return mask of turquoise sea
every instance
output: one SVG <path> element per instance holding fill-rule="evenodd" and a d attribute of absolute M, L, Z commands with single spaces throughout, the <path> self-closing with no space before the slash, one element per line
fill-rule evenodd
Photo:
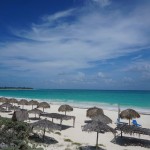
<path fill-rule="evenodd" d="M 113 90 L 52 90 L 48 89 L 46 90 L 36 89 L 34 90 L 0 90 L 0 96 L 11 97 L 18 98 L 35 99 L 43 101 L 47 101 L 51 103 L 62 104 L 62 103 L 66 103 L 79 107 L 83 107 L 85 108 L 91 106 L 99 106 L 105 108 L 113 109 L 117 108 L 118 103 L 121 107 L 126 107 L 126 108 L 130 107 L 134 107 L 139 109 L 148 110 L 150 111 L 150 91 L 131 91 L 125 90 L 127 91 L 117 90 L 119 91 Z"/>

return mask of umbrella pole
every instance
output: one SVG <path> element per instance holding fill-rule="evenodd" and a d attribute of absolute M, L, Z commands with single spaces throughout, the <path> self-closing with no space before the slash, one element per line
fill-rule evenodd
<path fill-rule="evenodd" d="M 130 124 L 130 118 L 129 120 L 129 126 Z"/>
<path fill-rule="evenodd" d="M 97 135 L 96 144 L 96 150 L 98 147 L 98 135 L 99 133 L 97 131 Z"/>
<path fill-rule="evenodd" d="M 33 110 L 33 106 L 32 104 L 32 108 Z"/>
<path fill-rule="evenodd" d="M 118 103 L 118 120 L 120 123 L 120 105 Z"/>
<path fill-rule="evenodd" d="M 65 114 L 66 116 L 66 112 L 65 110 Z"/>
<path fill-rule="evenodd" d="M 44 141 L 45 133 L 45 129 L 44 127 L 43 137 L 43 141 Z"/>
<path fill-rule="evenodd" d="M 43 113 L 44 111 L 44 106 L 43 108 Z"/>

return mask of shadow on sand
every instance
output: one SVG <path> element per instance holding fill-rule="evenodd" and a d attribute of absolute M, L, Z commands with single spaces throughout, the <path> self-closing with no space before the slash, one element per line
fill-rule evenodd
<path fill-rule="evenodd" d="M 61 130 L 66 130 L 67 129 L 72 128 L 72 126 L 64 125 L 57 124 L 61 127 Z"/>
<path fill-rule="evenodd" d="M 148 140 L 142 139 L 131 137 L 123 137 L 121 138 L 120 136 L 115 139 L 117 140 L 114 139 L 111 141 L 112 143 L 117 144 L 121 146 L 139 146 L 147 148 L 150 148 L 150 141 Z"/>
<path fill-rule="evenodd" d="M 0 111 L 0 112 L 5 113 L 9 113 L 13 111 L 9 111 L 5 110 L 6 111 Z"/>
<path fill-rule="evenodd" d="M 96 147 L 94 146 L 82 146 L 78 148 L 80 149 L 78 150 L 105 150 L 107 149 L 104 149 L 100 147 L 99 147 L 96 149 Z"/>
<path fill-rule="evenodd" d="M 41 120 L 41 118 L 34 117 L 30 117 L 29 120 Z"/>
<path fill-rule="evenodd" d="M 37 143 L 50 144 L 54 144 L 58 143 L 58 141 L 51 137 L 45 136 L 43 141 L 43 138 L 38 135 L 39 134 L 34 133 L 33 135 L 29 137 L 29 140 L 33 141 Z"/>

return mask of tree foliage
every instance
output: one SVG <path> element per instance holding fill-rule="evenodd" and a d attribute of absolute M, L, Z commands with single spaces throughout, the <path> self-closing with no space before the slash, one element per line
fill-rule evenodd
<path fill-rule="evenodd" d="M 13 122 L 11 119 L 5 118 L 0 117 L 0 144 L 3 143 L 7 146 L 7 148 L 3 148 L 3 150 L 30 150 L 31 148 L 32 147 L 28 146 L 27 141 L 28 141 L 29 133 L 31 132 L 31 128 L 30 128 L 29 124 L 25 123 L 26 122 L 17 121 Z"/>

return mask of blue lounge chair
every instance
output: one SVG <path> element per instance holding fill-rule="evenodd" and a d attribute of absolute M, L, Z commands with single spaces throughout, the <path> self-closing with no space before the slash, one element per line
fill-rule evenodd
<path fill-rule="evenodd" d="M 137 123 L 137 121 L 136 120 L 132 120 L 132 124 L 138 127 L 141 127 L 141 125 Z"/>
<path fill-rule="evenodd" d="M 119 117 L 115 123 L 116 124 L 129 124 L 125 122 L 121 122 Z"/>

